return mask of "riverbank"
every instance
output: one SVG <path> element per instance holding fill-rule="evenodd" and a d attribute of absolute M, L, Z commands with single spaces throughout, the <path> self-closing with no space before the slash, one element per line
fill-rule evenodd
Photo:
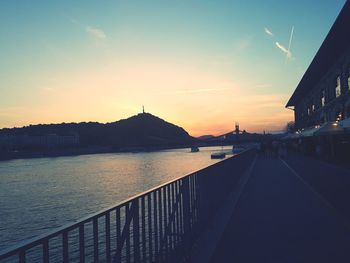
<path fill-rule="evenodd" d="M 51 157 L 72 156 L 85 155 L 93 154 L 110 153 L 127 153 L 148 152 L 152 152 L 164 150 L 186 148 L 190 148 L 192 145 L 169 145 L 167 146 L 160 146 L 138 147 L 125 147 L 121 148 L 103 147 L 94 147 L 80 148 L 58 149 L 53 150 L 31 151 L 20 151 L 0 152 L 0 161 L 10 160 L 17 159 L 44 158 Z"/>

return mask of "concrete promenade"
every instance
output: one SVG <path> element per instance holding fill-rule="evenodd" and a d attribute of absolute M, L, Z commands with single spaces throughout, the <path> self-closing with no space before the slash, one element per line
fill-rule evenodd
<path fill-rule="evenodd" d="M 211 262 L 233 262 L 238 263 L 249 262 L 290 263 L 313 262 L 350 262 L 350 171 L 311 158 L 295 155 L 291 155 L 283 159 L 268 157 L 258 157 L 251 171 L 247 182 L 214 253 Z"/>

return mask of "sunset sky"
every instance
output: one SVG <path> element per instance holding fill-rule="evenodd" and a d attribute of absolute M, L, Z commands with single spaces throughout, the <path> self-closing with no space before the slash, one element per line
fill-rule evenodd
<path fill-rule="evenodd" d="M 293 111 L 283 108 L 321 44 L 346 0 L 294 1 L 253 0 L 249 1 L 107 1 L 24 1 L 0 1 L 0 128 L 42 123 L 80 122 L 85 121 L 111 122 L 140 113 L 144 104 L 146 111 L 185 128 L 191 135 L 218 134 L 232 130 L 235 122 L 239 122 L 242 129 L 252 132 L 273 131 L 281 130 L 287 122 L 293 119 Z"/>

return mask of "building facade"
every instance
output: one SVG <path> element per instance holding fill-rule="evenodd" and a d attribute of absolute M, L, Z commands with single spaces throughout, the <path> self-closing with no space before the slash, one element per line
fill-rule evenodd
<path fill-rule="evenodd" d="M 42 149 L 65 148 L 73 147 L 79 145 L 80 141 L 78 134 L 64 135 L 50 134 L 45 135 L 36 135 L 38 136 L 30 135 L 8 135 L 0 136 L 0 150 L 4 151 L 24 149 L 34 149 L 38 148 Z"/>
<path fill-rule="evenodd" d="M 294 109 L 295 117 L 295 128 L 300 129 L 320 125 L 326 122 L 339 121 L 350 117 L 350 37 L 348 24 L 350 26 L 350 2 L 347 1 L 327 36 L 288 102 L 286 107 Z"/>

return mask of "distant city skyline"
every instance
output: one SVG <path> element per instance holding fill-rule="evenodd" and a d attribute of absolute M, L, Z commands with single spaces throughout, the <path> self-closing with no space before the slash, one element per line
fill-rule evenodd
<path fill-rule="evenodd" d="M 113 122 L 142 112 L 143 104 L 146 111 L 184 128 L 193 136 L 210 134 L 217 135 L 233 130 L 235 122 L 239 122 L 241 128 L 251 132 L 270 132 L 282 130 L 288 121 L 293 120 L 293 112 L 284 107 L 321 44 L 346 0 L 304 1 L 180 1 L 154 1 L 150 2 L 114 1 L 93 2 L 77 1 L 34 1 L 9 1 L 0 3 L 0 128 L 43 123 L 82 122 L 86 121 Z"/>

